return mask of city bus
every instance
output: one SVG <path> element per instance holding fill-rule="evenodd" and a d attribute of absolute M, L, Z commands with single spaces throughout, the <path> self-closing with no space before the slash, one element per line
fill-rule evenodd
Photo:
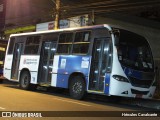
<path fill-rule="evenodd" d="M 44 31 L 27 33 L 14 34 L 10 36 L 9 42 L 6 53 L 4 68 L 4 77 L 12 81 L 19 82 L 19 86 L 23 89 L 30 89 L 34 88 L 38 85 L 40 86 L 44 86 L 68 89 L 70 96 L 75 99 L 82 99 L 87 93 L 103 95 L 110 96 L 115 96 L 137 98 L 145 98 L 147 99 L 152 98 L 156 87 L 155 82 L 154 63 L 152 54 L 150 46 L 148 41 L 144 37 L 132 32 L 122 29 L 114 28 L 106 24 L 102 25 L 98 25 L 76 28 L 69 28 L 65 29 Z"/>
<path fill-rule="evenodd" d="M 2 83 L 4 78 L 3 76 L 3 72 L 4 64 L 5 56 L 7 44 L 8 43 L 7 40 L 0 39 L 0 83 Z"/>

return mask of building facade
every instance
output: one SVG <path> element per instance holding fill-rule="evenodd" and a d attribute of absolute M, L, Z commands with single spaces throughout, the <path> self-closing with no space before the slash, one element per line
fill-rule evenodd
<path fill-rule="evenodd" d="M 6 7 L 6 3 L 5 5 L 6 1 L 4 0 L 0 0 L 0 39 L 4 39 L 4 35 L 3 32 L 5 25 L 5 15 Z"/>

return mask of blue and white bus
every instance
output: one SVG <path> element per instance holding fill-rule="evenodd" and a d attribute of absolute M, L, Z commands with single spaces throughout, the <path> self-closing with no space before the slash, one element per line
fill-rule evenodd
<path fill-rule="evenodd" d="M 38 85 L 56 87 L 69 89 L 69 92 L 72 98 L 78 99 L 82 99 L 86 93 L 91 93 L 109 96 L 135 97 L 148 98 L 152 98 L 155 90 L 155 83 L 154 64 L 151 49 L 147 40 L 143 37 L 135 33 L 120 29 L 113 28 L 106 24 L 102 25 L 90 26 L 79 28 L 72 28 L 56 30 L 37 32 L 14 34 L 10 36 L 9 42 L 6 53 L 4 69 L 4 76 L 9 80 L 19 82 L 21 89 L 29 89 L 34 87 Z"/>

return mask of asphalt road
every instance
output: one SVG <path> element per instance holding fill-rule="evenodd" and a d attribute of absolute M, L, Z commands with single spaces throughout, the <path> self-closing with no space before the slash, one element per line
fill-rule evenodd
<path fill-rule="evenodd" d="M 64 112 L 70 111 L 70 113 L 77 111 L 82 111 L 82 113 L 85 114 L 83 111 L 123 111 L 135 111 L 139 110 L 143 111 L 148 109 L 138 107 L 125 105 L 113 103 L 103 102 L 98 100 L 88 99 L 83 100 L 83 101 L 71 99 L 68 94 L 62 93 L 60 94 L 56 92 L 48 92 L 44 90 L 28 91 L 19 89 L 18 85 L 16 84 L 9 84 L 3 83 L 5 84 L 0 84 L 0 111 L 22 111 L 20 112 L 27 111 L 61 111 L 61 113 L 64 114 L 62 111 L 66 111 Z M 94 115 L 96 114 L 96 112 L 92 112 L 89 114 L 93 114 L 93 116 L 95 119 Z M 104 117 L 101 117 L 97 116 L 98 118 L 98 120 L 100 119 L 104 119 Z M 59 116 L 55 116 L 59 118 L 61 117 Z M 84 119 L 88 119 L 90 117 L 88 117 Z M 65 115 L 62 117 L 64 118 L 66 116 Z M 81 119 L 77 117 L 76 119 Z M 69 119 L 68 116 L 67 119 Z"/>

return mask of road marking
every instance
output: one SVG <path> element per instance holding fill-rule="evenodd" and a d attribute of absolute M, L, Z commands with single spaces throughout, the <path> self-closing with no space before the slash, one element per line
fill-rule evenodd
<path fill-rule="evenodd" d="M 0 107 L 0 109 L 4 110 L 6 108 Z"/>
<path fill-rule="evenodd" d="M 57 98 L 52 98 L 54 99 L 67 102 L 72 103 L 73 103 L 85 106 L 92 106 L 90 105 L 78 102 L 66 100 L 61 99 Z"/>

